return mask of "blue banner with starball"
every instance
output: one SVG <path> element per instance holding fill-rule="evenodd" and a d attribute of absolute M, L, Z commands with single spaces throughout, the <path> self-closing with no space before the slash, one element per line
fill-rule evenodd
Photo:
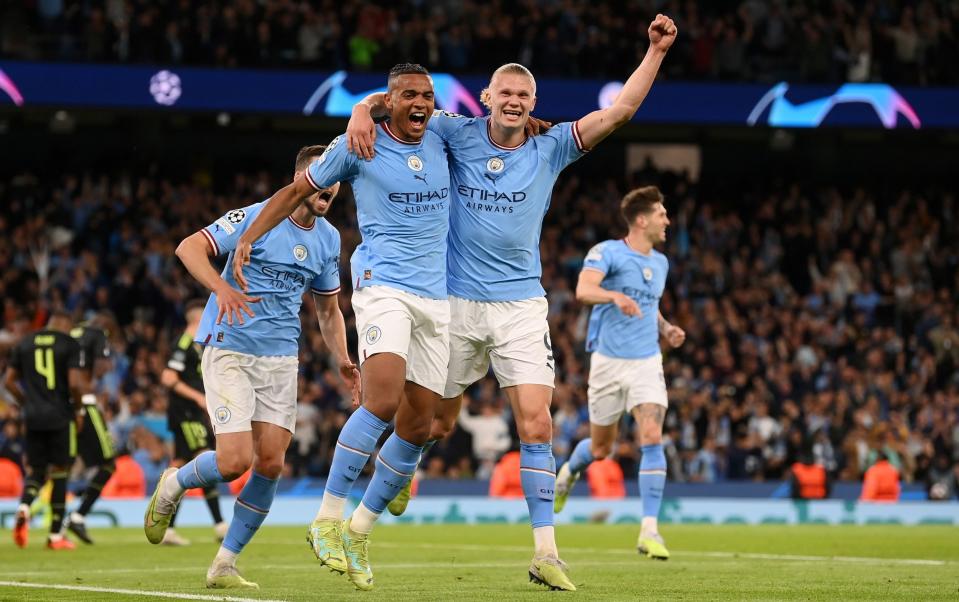
<path fill-rule="evenodd" d="M 348 117 L 353 105 L 369 93 L 384 90 L 385 74 L 297 71 L 220 69 L 19 62 L 0 60 L 0 107 L 116 108 L 167 111 L 202 111 Z M 909 88 L 877 83 L 850 83 L 833 85 L 684 83 L 658 81 L 636 116 L 634 122 L 695 125 L 767 126 L 789 128 L 845 127 L 899 129 L 959 128 L 959 88 Z M 595 80 L 539 79 L 535 115 L 554 121 L 575 119 L 613 102 L 622 87 L 622 82 Z M 488 80 L 482 77 L 437 73 L 433 74 L 438 108 L 470 116 L 482 115 L 485 111 L 478 99 Z"/>

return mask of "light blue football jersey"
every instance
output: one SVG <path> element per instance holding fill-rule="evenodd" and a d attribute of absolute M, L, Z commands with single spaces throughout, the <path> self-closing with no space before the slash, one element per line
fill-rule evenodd
<path fill-rule="evenodd" d="M 669 266 L 667 257 L 654 249 L 646 256 L 630 248 L 623 239 L 602 242 L 593 247 L 585 257 L 583 269 L 597 270 L 605 274 L 600 286 L 605 289 L 623 293 L 635 300 L 642 312 L 642 317 L 628 317 L 613 303 L 593 305 L 589 319 L 586 349 L 590 352 L 597 351 L 609 357 L 628 359 L 640 359 L 650 357 L 660 353 L 658 325 L 659 303 L 664 290 Z"/>
<path fill-rule="evenodd" d="M 419 142 L 411 143 L 399 140 L 384 122 L 375 142 L 375 159 L 367 162 L 348 152 L 341 135 L 333 140 L 322 155 L 312 163 L 306 173 L 311 185 L 320 190 L 338 181 L 351 182 L 356 203 L 358 222 L 362 240 L 351 258 L 352 280 L 355 289 L 375 285 L 384 285 L 434 299 L 447 299 L 446 263 L 450 202 L 450 177 L 446 150 L 441 139 L 428 130 Z"/>
<path fill-rule="evenodd" d="M 489 130 L 489 117 L 467 118 L 437 110 L 427 127 L 444 139 L 449 150 L 454 200 L 451 211 L 448 263 L 448 286 L 451 295 L 475 301 L 514 301 L 544 296 L 545 292 L 540 282 L 542 272 L 539 249 L 543 219 L 549 206 L 555 180 L 563 169 L 585 153 L 576 123 L 562 123 L 514 148 L 503 147 L 493 142 Z"/>
<path fill-rule="evenodd" d="M 225 317 L 220 324 L 215 324 L 218 312 L 215 294 L 210 294 L 195 339 L 197 343 L 258 356 L 297 356 L 301 328 L 299 314 L 303 294 L 309 289 L 318 294 L 335 295 L 340 290 L 339 264 L 341 244 L 339 232 L 325 218 L 316 218 L 311 227 L 304 227 L 289 217 L 264 235 L 252 245 L 250 264 L 243 269 L 250 296 L 262 298 L 260 302 L 248 305 L 255 315 L 252 319 L 244 313 L 245 323 L 229 325 Z M 232 257 L 237 241 L 267 202 L 263 202 L 246 207 L 232 210 L 201 231 L 212 248 L 214 256 L 230 253 L 221 277 L 229 284 L 239 290 L 232 273 Z"/>

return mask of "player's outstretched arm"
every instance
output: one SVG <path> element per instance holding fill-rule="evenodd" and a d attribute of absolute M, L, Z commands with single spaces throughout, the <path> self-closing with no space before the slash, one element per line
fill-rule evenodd
<path fill-rule="evenodd" d="M 271 230 L 292 214 L 298 205 L 305 199 L 317 191 L 309 182 L 305 173 L 295 178 L 293 182 L 277 191 L 263 207 L 254 220 L 238 239 L 234 252 L 233 261 L 233 277 L 243 291 L 248 290 L 248 285 L 242 272 L 243 266 L 249 265 L 252 248 L 252 244 L 267 232 Z"/>
<path fill-rule="evenodd" d="M 261 301 L 259 297 L 251 297 L 236 290 L 227 283 L 214 268 L 210 261 L 213 252 L 206 238 L 199 231 L 181 241 L 175 252 L 193 277 L 205 287 L 213 292 L 216 296 L 219 312 L 216 323 L 219 324 L 226 315 L 228 325 L 233 325 L 234 316 L 240 325 L 244 323 L 243 312 L 252 318 L 254 314 L 247 304 Z"/>
<path fill-rule="evenodd" d="M 658 328 L 660 333 L 674 349 L 682 345 L 685 340 L 686 334 L 683 329 L 667 321 L 660 312 L 658 315 Z"/>
<path fill-rule="evenodd" d="M 642 317 L 642 312 L 635 300 L 620 292 L 602 288 L 601 283 L 605 274 L 598 270 L 586 267 L 580 273 L 575 293 L 577 301 L 585 305 L 595 305 L 613 303 L 627 316 Z"/>
<path fill-rule="evenodd" d="M 648 30 L 650 45 L 643 60 L 626 82 L 620 93 L 610 107 L 592 112 L 578 121 L 578 128 L 583 144 L 587 149 L 591 149 L 615 130 L 628 122 L 634 115 L 646 97 L 654 81 L 664 57 L 677 36 L 677 29 L 671 18 L 658 13 Z"/>
<path fill-rule="evenodd" d="M 361 399 L 360 374 L 356 366 L 349 357 L 346 336 L 346 330 L 344 318 L 339 306 L 337 294 L 321 295 L 314 293 L 313 297 L 319 326 L 325 343 L 333 354 L 341 376 L 351 389 L 354 407 L 358 407 Z"/>

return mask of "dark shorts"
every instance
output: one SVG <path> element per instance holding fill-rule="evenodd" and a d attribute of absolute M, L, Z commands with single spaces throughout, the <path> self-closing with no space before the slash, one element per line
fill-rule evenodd
<path fill-rule="evenodd" d="M 196 410 L 186 410 L 172 411 L 168 413 L 168 427 L 174 436 L 174 455 L 175 459 L 190 460 L 201 450 L 215 449 L 215 440 L 206 413 L 196 407 Z"/>
<path fill-rule="evenodd" d="M 92 405 L 85 407 L 85 418 L 78 437 L 78 444 L 79 454 L 85 466 L 89 467 L 103 465 L 115 457 L 112 439 L 102 414 L 97 407 Z"/>
<path fill-rule="evenodd" d="M 69 468 L 77 452 L 77 441 L 75 424 L 71 422 L 68 428 L 53 430 L 28 430 L 26 436 L 26 442 L 27 462 L 29 466 L 46 467 L 53 465 Z"/>

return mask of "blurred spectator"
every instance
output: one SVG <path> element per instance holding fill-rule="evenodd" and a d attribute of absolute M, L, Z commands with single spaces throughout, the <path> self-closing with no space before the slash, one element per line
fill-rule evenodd
<path fill-rule="evenodd" d="M 714 439 L 710 437 L 706 437 L 703 442 L 702 448 L 698 450 L 693 458 L 689 463 L 688 472 L 688 479 L 693 482 L 713 483 L 719 480 L 722 474 L 722 468 L 719 463 L 719 460 L 716 454 L 716 448 Z"/>
<path fill-rule="evenodd" d="M 511 443 L 509 425 L 495 401 L 487 399 L 480 402 L 480 414 L 476 416 L 471 415 L 466 407 L 462 407 L 458 420 L 459 426 L 472 435 L 472 448 L 473 456 L 479 464 L 477 471 L 477 478 L 487 478 L 491 475 L 497 459 L 504 452 L 509 449 Z M 486 386 L 492 386 L 492 382 L 488 380 L 481 383 Z"/>
<path fill-rule="evenodd" d="M 940 501 L 951 500 L 955 499 L 957 494 L 957 487 L 959 487 L 959 464 L 953 465 L 947 457 L 940 455 L 935 458 L 934 465 L 930 470 L 927 479 L 927 495 L 930 500 Z"/>
<path fill-rule="evenodd" d="M 114 474 L 104 487 L 102 495 L 106 498 L 141 498 L 147 495 L 147 479 L 139 463 L 128 455 L 122 455 L 116 458 L 116 469 Z"/>
<path fill-rule="evenodd" d="M 867 470 L 864 478 L 862 492 L 859 500 L 870 502 L 897 502 L 900 494 L 900 473 L 890 462 L 884 452 L 879 452 L 877 462 Z"/>
<path fill-rule="evenodd" d="M 561 2 L 503 4 L 499 3 L 405 0 L 385 6 L 355 0 L 291 3 L 281 0 L 196 0 L 171 7 L 140 2 L 85 3 L 39 2 L 6 2 L 0 9 L 0 58 L 189 64 L 228 67 L 272 66 L 359 70 L 384 69 L 398 62 L 418 62 L 430 68 L 485 75 L 500 64 L 519 61 L 541 76 L 622 77 L 630 71 L 648 43 L 644 30 L 657 12 L 666 12 L 679 24 L 680 36 L 664 69 L 672 78 L 775 81 L 787 79 L 823 82 L 879 80 L 904 84 L 947 85 L 959 82 L 957 69 L 959 12 L 947 0 L 877 4 L 864 0 L 816 3 L 781 0 L 773 2 L 722 2 L 624 3 L 611 0 L 569 0 Z"/>
<path fill-rule="evenodd" d="M 617 462 L 610 458 L 606 458 L 592 462 L 587 470 L 587 480 L 591 496 L 596 498 L 611 499 L 625 498 L 626 494 L 623 471 Z"/>
<path fill-rule="evenodd" d="M 800 457 L 799 461 L 790 466 L 790 497 L 799 500 L 825 499 L 829 497 L 831 486 L 831 481 L 824 466 L 815 462 L 811 449 L 807 449 Z"/>
<path fill-rule="evenodd" d="M 517 449 L 503 455 L 494 467 L 490 480 L 489 494 L 491 497 L 520 498 L 524 497 L 520 473 L 520 453 Z"/>
<path fill-rule="evenodd" d="M 25 452 L 25 443 L 21 426 L 17 418 L 11 417 L 4 422 L 0 428 L 0 458 L 11 461 L 23 474 L 24 469 L 23 464 L 23 456 Z"/>

